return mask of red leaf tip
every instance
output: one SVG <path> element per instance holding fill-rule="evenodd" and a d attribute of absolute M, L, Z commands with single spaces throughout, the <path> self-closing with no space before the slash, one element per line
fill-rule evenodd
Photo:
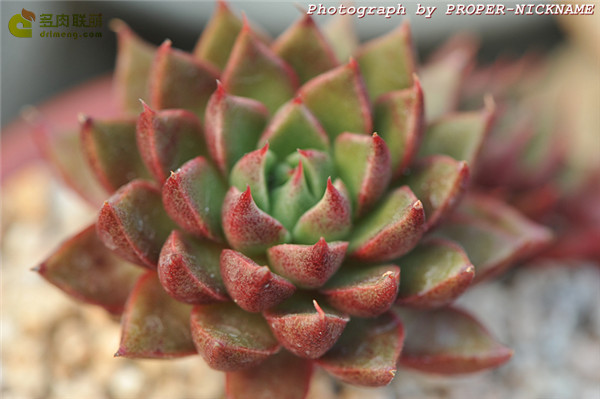
<path fill-rule="evenodd" d="M 322 321 L 325 321 L 326 315 L 325 313 L 317 302 L 317 301 L 313 299 L 313 304 L 319 316 Z"/>

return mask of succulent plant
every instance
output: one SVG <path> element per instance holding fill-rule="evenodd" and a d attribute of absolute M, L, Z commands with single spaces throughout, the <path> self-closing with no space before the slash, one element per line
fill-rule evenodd
<path fill-rule="evenodd" d="M 398 365 L 439 374 L 459 374 L 494 367 L 510 359 L 512 351 L 496 341 L 474 317 L 450 304 L 472 284 L 492 276 L 541 249 L 551 240 L 551 233 L 492 196 L 473 188 L 469 182 L 496 111 L 491 98 L 480 111 L 459 112 L 455 98 L 467 65 L 449 50 L 418 70 L 408 23 L 359 47 L 344 20 L 322 32 L 307 14 L 273 42 L 220 2 L 192 54 L 173 49 L 169 40 L 157 48 L 141 40 L 123 22 L 115 22 L 120 47 L 115 76 L 124 117 L 105 121 L 82 115 L 80 135 L 64 135 L 59 142 L 41 134 L 46 152 L 72 186 L 93 201 L 108 191 L 95 223 L 62 244 L 37 270 L 44 278 L 72 296 L 122 317 L 122 338 L 116 355 L 135 358 L 172 358 L 199 353 L 211 367 L 226 372 L 228 398 L 304 398 L 315 364 L 346 383 L 368 386 L 384 386 L 392 380 Z M 103 188 L 92 185 L 90 170 Z"/>

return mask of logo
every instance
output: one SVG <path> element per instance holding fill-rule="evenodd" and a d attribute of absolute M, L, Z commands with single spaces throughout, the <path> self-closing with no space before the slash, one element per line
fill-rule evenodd
<path fill-rule="evenodd" d="M 23 8 L 21 14 L 14 14 L 9 21 L 8 25 L 10 33 L 14 36 L 20 38 L 32 38 L 32 26 L 31 22 L 35 20 L 36 14 Z"/>

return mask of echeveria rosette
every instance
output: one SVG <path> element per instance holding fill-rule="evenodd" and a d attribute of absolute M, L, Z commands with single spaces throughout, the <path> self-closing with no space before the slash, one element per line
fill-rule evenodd
<path fill-rule="evenodd" d="M 493 198 L 469 190 L 469 179 L 495 112 L 491 101 L 479 112 L 453 111 L 453 86 L 440 87 L 443 99 L 427 103 L 437 105 L 441 116 L 426 125 L 424 96 L 437 96 L 430 80 L 419 80 L 408 24 L 355 50 L 353 59 L 338 59 L 354 40 L 351 31 L 326 37 L 306 15 L 273 42 L 258 34 L 221 2 L 192 55 L 172 48 L 168 41 L 157 49 L 137 38 L 123 23 L 117 24 L 120 50 L 116 74 L 125 113 L 134 108 L 132 98 L 143 98 L 136 115 L 106 122 L 82 116 L 81 143 L 89 165 L 110 197 L 102 206 L 96 224 L 63 244 L 38 270 L 46 279 L 77 298 L 123 316 L 119 357 L 167 358 L 199 353 L 211 367 L 227 372 L 227 397 L 305 397 L 315 364 L 346 383 L 367 386 L 387 385 L 393 378 L 399 364 L 425 371 L 449 374 L 477 371 L 504 363 L 512 352 L 494 340 L 471 315 L 448 306 L 476 280 L 496 273 L 540 249 L 550 240 L 550 233 Z M 443 82 L 432 66 L 423 76 Z"/>

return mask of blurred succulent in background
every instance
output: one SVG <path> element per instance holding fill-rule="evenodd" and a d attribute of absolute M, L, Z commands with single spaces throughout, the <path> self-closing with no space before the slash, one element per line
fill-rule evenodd
<path fill-rule="evenodd" d="M 111 194 L 101 207 L 96 223 L 62 244 L 37 270 L 43 277 L 72 296 L 122 316 L 122 338 L 116 355 L 135 358 L 171 358 L 199 353 L 211 367 L 227 372 L 228 398 L 305 397 L 315 363 L 343 382 L 378 387 L 390 383 L 399 365 L 433 373 L 458 374 L 499 366 L 511 357 L 512 351 L 499 343 L 469 314 L 450 305 L 473 283 L 498 274 L 511 265 L 537 253 L 551 241 L 552 234 L 470 180 L 486 162 L 487 135 L 497 114 L 493 99 L 478 97 L 478 111 L 458 112 L 464 80 L 475 54 L 462 44 L 451 43 L 418 70 L 408 23 L 359 47 L 347 21 L 339 20 L 322 32 L 307 14 L 274 41 L 231 12 L 221 1 L 192 54 L 173 49 L 169 40 L 157 48 L 139 39 L 123 22 L 114 22 L 120 44 L 115 78 L 124 117 L 102 121 L 82 114 L 80 135 L 52 136 L 42 124 L 37 128 L 44 150 L 70 185 L 94 203 Z"/>

